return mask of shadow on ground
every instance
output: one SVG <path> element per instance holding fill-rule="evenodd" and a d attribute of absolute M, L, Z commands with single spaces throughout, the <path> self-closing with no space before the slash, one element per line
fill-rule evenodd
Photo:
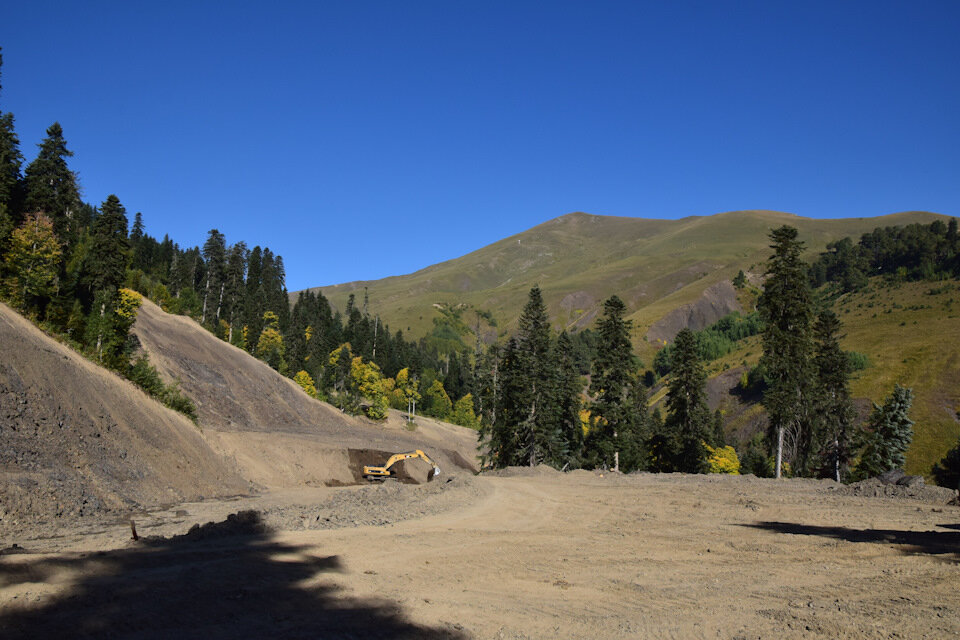
<path fill-rule="evenodd" d="M 18 609 L 15 602 L 0 614 L 0 637 L 9 640 L 24 638 L 205 638 L 358 638 L 375 636 L 389 638 L 465 638 L 458 630 L 421 627 L 407 621 L 395 603 L 345 597 L 326 575 L 344 571 L 337 556 L 312 556 L 313 549 L 274 542 L 256 512 L 243 512 L 221 523 L 212 524 L 171 539 L 144 540 L 128 549 L 30 561 L 26 556 L 0 557 L 0 588 L 20 585 L 21 592 L 30 591 L 28 583 L 62 582 L 76 575 L 76 582 L 51 601 L 35 603 L 28 609 Z"/>
<path fill-rule="evenodd" d="M 740 526 L 773 531 L 786 534 L 822 536 L 852 542 L 875 543 L 885 543 L 901 546 L 901 553 L 913 555 L 921 554 L 943 556 L 952 556 L 953 561 L 960 562 L 960 531 L 921 531 L 870 529 L 856 529 L 844 527 L 817 526 L 783 522 L 761 522 Z M 958 525 L 936 525 L 943 528 L 957 529 Z"/>

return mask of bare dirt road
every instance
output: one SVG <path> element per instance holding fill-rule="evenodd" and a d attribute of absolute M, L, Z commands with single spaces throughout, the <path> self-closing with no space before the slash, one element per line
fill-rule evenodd
<path fill-rule="evenodd" d="M 954 638 L 960 634 L 960 508 L 932 502 L 841 495 L 833 483 L 708 476 L 654 475 L 620 476 L 531 470 L 500 477 L 447 476 L 427 485 L 300 489 L 257 497 L 183 505 L 141 517 L 141 533 L 159 536 L 151 542 L 130 543 L 124 523 L 96 525 L 82 535 L 21 540 L 23 552 L 0 555 L 0 637 L 50 637 L 362 637 L 597 638 Z M 250 508 L 261 513 L 222 523 L 228 513 Z M 222 522 L 179 538 L 193 523 Z"/>

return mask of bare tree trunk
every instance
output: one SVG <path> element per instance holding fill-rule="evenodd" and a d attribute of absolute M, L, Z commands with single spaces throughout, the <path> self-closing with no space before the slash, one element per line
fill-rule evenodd
<path fill-rule="evenodd" d="M 106 304 L 102 302 L 100 312 L 100 316 L 101 320 L 98 329 L 98 334 L 96 348 L 98 356 L 98 360 L 102 363 L 102 349 L 103 327 L 103 316 L 104 318 Z"/>
<path fill-rule="evenodd" d="M 220 291 L 219 296 L 216 313 L 216 320 L 218 324 L 220 319 L 224 290 L 224 283 L 221 283 Z"/>
<path fill-rule="evenodd" d="M 379 315 L 375 319 L 375 327 L 373 344 L 372 355 L 372 360 L 375 360 L 376 356 L 376 346 L 378 329 L 379 319 Z"/>
<path fill-rule="evenodd" d="M 205 324 L 205 316 L 206 312 L 210 286 L 210 275 L 208 272 L 207 283 L 206 281 L 205 292 L 203 302 L 202 311 L 201 324 Z"/>
<path fill-rule="evenodd" d="M 834 470 L 835 480 L 839 483 L 841 480 L 840 475 L 839 454 L 840 456 L 839 442 L 838 437 L 835 436 L 834 445 L 835 449 L 834 460 Z"/>
<path fill-rule="evenodd" d="M 778 425 L 777 430 L 777 445 L 775 469 L 775 478 L 780 479 L 781 477 L 784 434 L 784 430 L 782 425 Z"/>

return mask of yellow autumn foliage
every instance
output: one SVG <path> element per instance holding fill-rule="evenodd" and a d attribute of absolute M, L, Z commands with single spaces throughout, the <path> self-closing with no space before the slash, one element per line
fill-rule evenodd
<path fill-rule="evenodd" d="M 740 471 L 740 463 L 734 447 L 728 446 L 714 448 L 704 443 L 706 449 L 708 453 L 708 457 L 709 473 L 739 475 Z"/>
<path fill-rule="evenodd" d="M 318 397 L 314 381 L 307 371 L 301 370 L 295 374 L 293 380 L 310 396 L 316 398 Z"/>

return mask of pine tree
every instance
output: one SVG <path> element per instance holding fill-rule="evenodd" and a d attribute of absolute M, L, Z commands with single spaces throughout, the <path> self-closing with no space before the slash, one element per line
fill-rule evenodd
<path fill-rule="evenodd" d="M 47 137 L 38 145 L 40 150 L 36 159 L 28 165 L 25 171 L 25 209 L 31 212 L 44 212 L 52 219 L 55 232 L 62 243 L 71 244 L 75 238 L 77 230 L 74 218 L 80 207 L 80 200 L 75 174 L 67 167 L 66 159 L 74 154 L 67 149 L 62 128 L 59 123 L 55 123 L 47 129 Z"/>
<path fill-rule="evenodd" d="M 932 466 L 931 473 L 935 479 L 937 485 L 953 489 L 960 489 L 960 440 L 952 449 L 951 448 L 941 460 Z"/>
<path fill-rule="evenodd" d="M 524 418 L 528 400 L 529 387 L 526 383 L 517 338 L 512 336 L 494 362 L 492 387 L 490 391 L 493 401 L 490 420 L 480 429 L 481 457 L 484 465 L 501 468 L 519 463 L 517 449 L 517 432 L 516 427 Z"/>
<path fill-rule="evenodd" d="M 905 461 L 905 453 L 913 437 L 913 422 L 908 416 L 913 398 L 912 390 L 896 384 L 892 393 L 882 407 L 874 403 L 874 409 L 866 428 L 864 447 L 854 474 L 857 479 L 873 477 L 892 469 L 903 469 Z"/>
<path fill-rule="evenodd" d="M 671 376 L 666 403 L 668 414 L 665 421 L 669 431 L 676 433 L 677 447 L 676 470 L 689 473 L 702 473 L 706 471 L 707 453 L 703 443 L 711 437 L 711 418 L 705 396 L 706 374 L 700 360 L 696 336 L 693 332 L 685 328 L 675 335 Z"/>
<path fill-rule="evenodd" d="M 603 316 L 597 322 L 596 356 L 593 362 L 590 389 L 593 399 L 590 405 L 591 422 L 586 455 L 593 467 L 605 466 L 619 470 L 621 449 L 625 447 L 634 447 L 633 436 L 637 433 L 636 418 L 629 400 L 634 362 L 629 334 L 632 322 L 624 319 L 626 308 L 623 302 L 615 295 L 604 302 Z"/>
<path fill-rule="evenodd" d="M 573 343 L 565 331 L 559 335 L 554 348 L 554 360 L 552 367 L 556 373 L 555 398 L 553 404 L 557 414 L 555 418 L 566 455 L 563 463 L 575 468 L 582 465 L 584 438 L 580 417 L 582 405 L 580 395 L 584 386 L 576 366 Z"/>
<path fill-rule="evenodd" d="M 92 225 L 90 236 L 90 248 L 84 264 L 85 281 L 91 293 L 103 290 L 116 290 L 123 284 L 129 253 L 129 247 L 127 237 L 127 220 L 124 209 L 116 195 L 109 195 L 101 207 L 101 212 Z"/>
<path fill-rule="evenodd" d="M 558 429 L 553 419 L 555 414 L 550 404 L 553 396 L 554 374 L 550 366 L 550 327 L 540 288 L 535 285 L 531 290 L 518 322 L 517 353 L 521 380 L 526 389 L 519 408 L 523 415 L 517 416 L 516 435 L 518 463 L 525 463 L 532 467 L 540 463 L 551 463 L 561 457 L 562 443 Z"/>
<path fill-rule="evenodd" d="M 766 369 L 769 386 L 763 398 L 776 448 L 775 476 L 781 477 L 786 440 L 789 436 L 790 452 L 796 467 L 805 468 L 812 438 L 812 411 L 813 379 L 812 362 L 813 350 L 812 329 L 813 319 L 812 302 L 806 266 L 801 259 L 804 244 L 797 240 L 797 229 L 786 225 L 771 232 L 773 255 L 768 262 L 764 290 L 757 304 L 763 321 L 763 354 L 760 364 Z"/>
<path fill-rule="evenodd" d="M 10 217 L 11 223 L 15 222 L 14 215 L 15 202 L 20 180 L 20 174 L 23 158 L 19 148 L 19 141 L 15 132 L 13 114 L 0 112 L 0 216 L 6 215 Z"/>
<path fill-rule="evenodd" d="M 2 255 L 6 240 L 19 221 L 15 210 L 23 158 L 19 148 L 19 141 L 16 135 L 14 125 L 14 117 L 12 113 L 4 113 L 0 109 L 0 257 Z M 0 75 L 2 75 L 2 53 L 0 53 Z"/>
<path fill-rule="evenodd" d="M 850 361 L 840 347 L 840 320 L 833 311 L 826 310 L 820 314 L 814 327 L 814 334 L 816 346 L 815 365 L 817 373 L 816 416 L 820 426 L 816 431 L 820 435 L 817 449 L 820 453 L 820 467 L 839 483 L 846 474 L 852 453 L 853 425 L 856 413 L 851 400 L 849 388 Z"/>
<path fill-rule="evenodd" d="M 201 324 L 205 324 L 209 316 L 211 324 L 217 324 L 220 318 L 225 287 L 226 257 L 226 245 L 225 236 L 216 229 L 211 229 L 203 248 L 203 256 L 206 268 L 206 281 L 204 287 L 201 317 Z"/>
<path fill-rule="evenodd" d="M 228 324 L 227 342 L 235 343 L 234 336 L 238 329 L 237 324 L 242 321 L 244 290 L 247 262 L 249 253 L 245 243 L 241 241 L 231 246 L 227 254 L 225 274 L 224 315 Z"/>

